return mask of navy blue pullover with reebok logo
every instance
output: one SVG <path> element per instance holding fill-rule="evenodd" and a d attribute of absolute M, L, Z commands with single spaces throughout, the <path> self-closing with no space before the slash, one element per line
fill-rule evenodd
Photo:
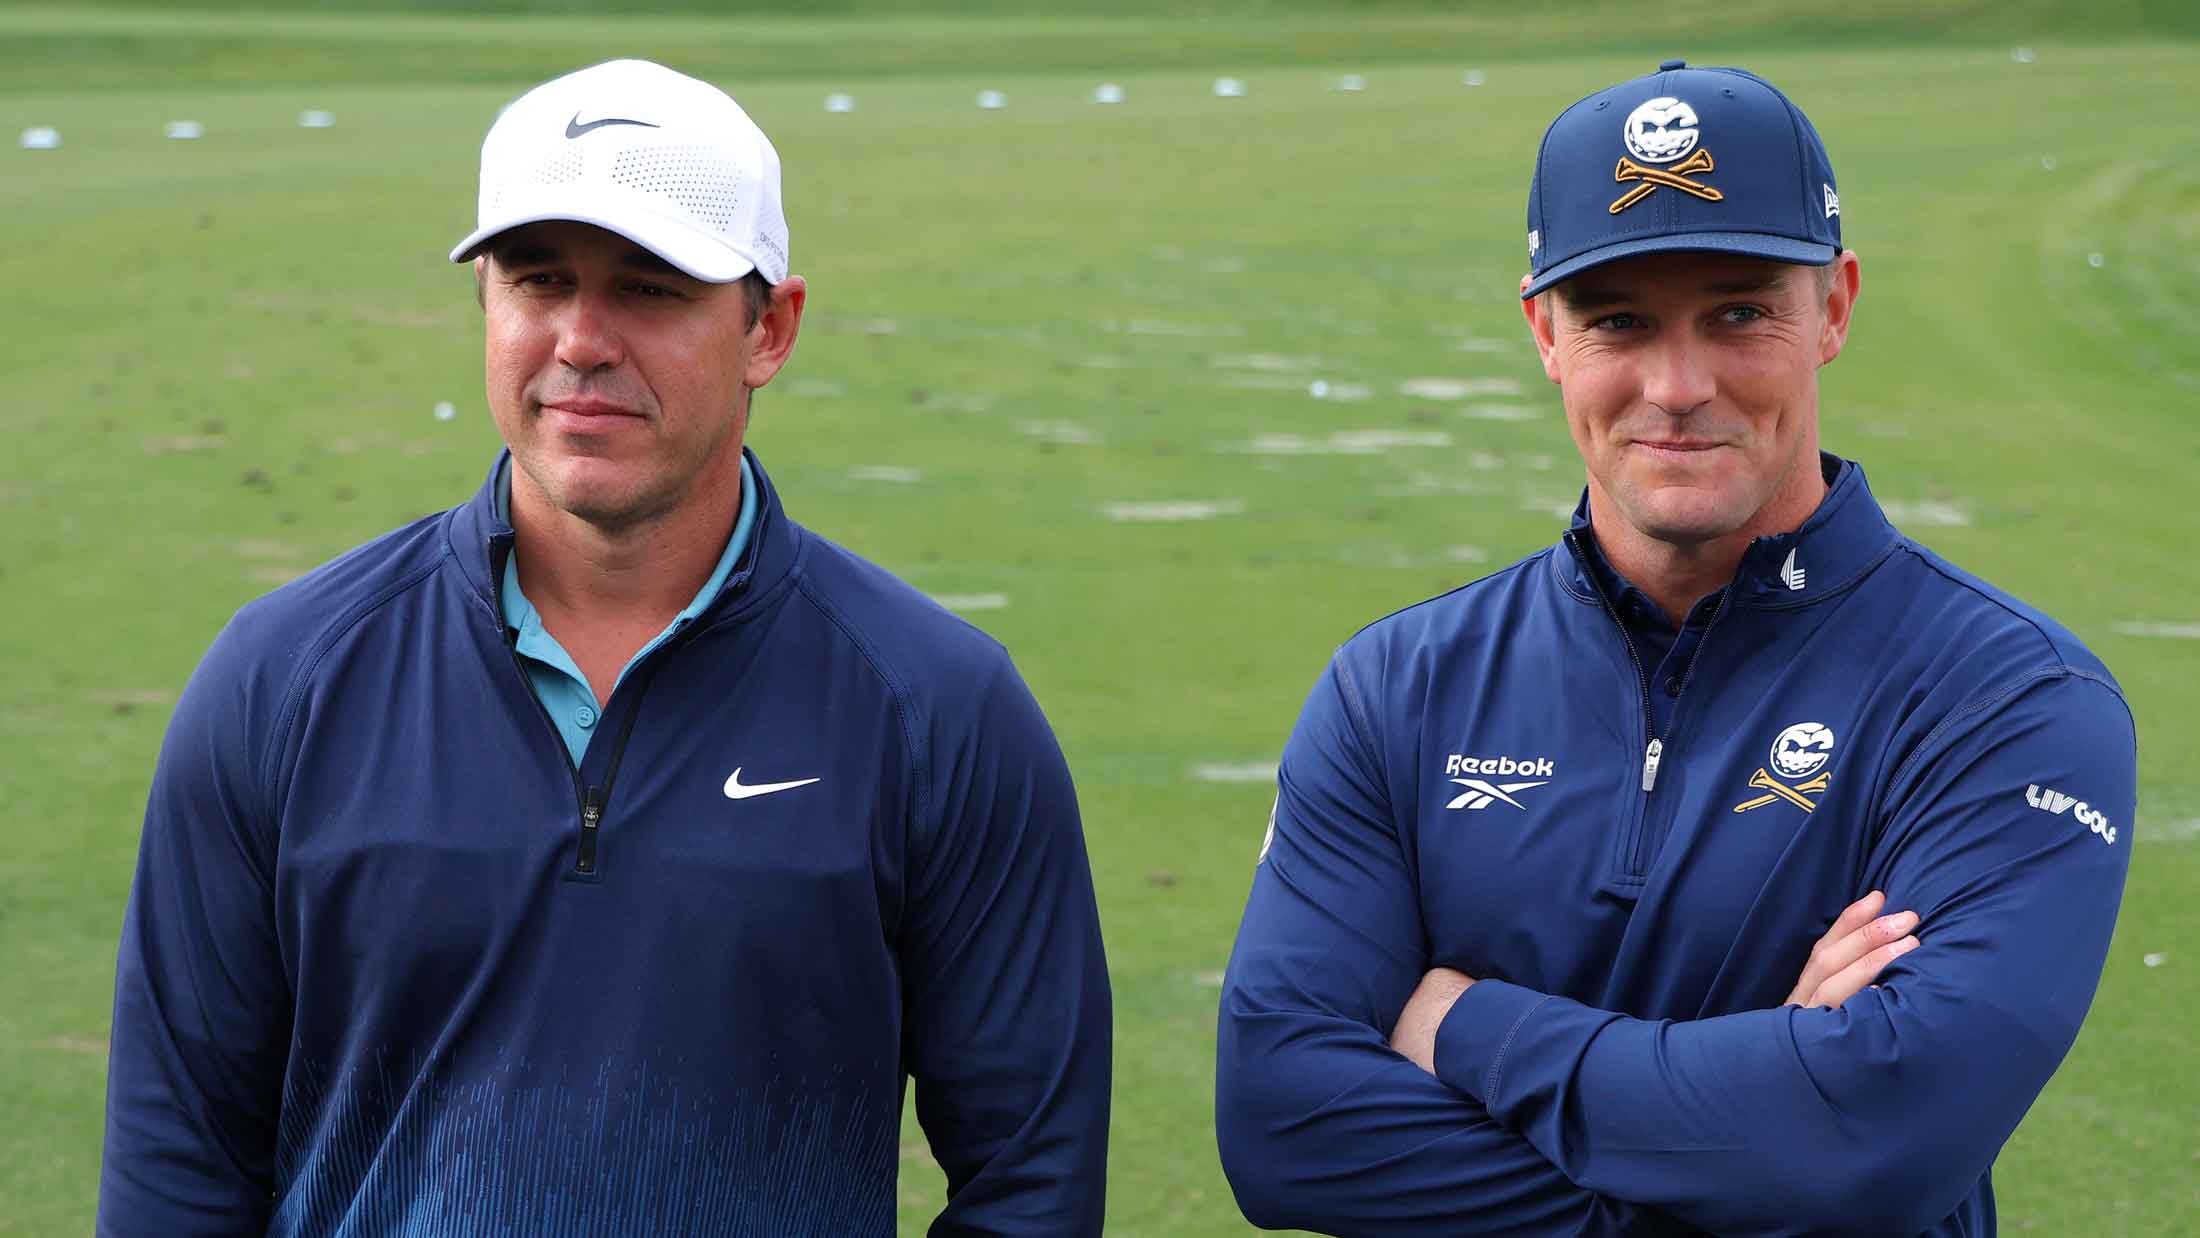
<path fill-rule="evenodd" d="M 950 1188 L 935 1234 L 1098 1234 L 1101 1224 L 1110 1079 L 1110 995 L 1073 788 L 1051 731 L 1000 645 L 886 573 L 792 523 L 751 455 L 762 504 L 750 544 L 717 600 L 622 679 L 577 770 L 513 655 L 496 590 L 512 541 L 486 486 L 469 504 L 394 532 L 243 608 L 216 641 L 179 701 L 154 779 L 118 971 L 98 1232 L 122 1238 L 257 1234 L 437 1238 L 464 1235 L 891 1235 L 904 1079 Z"/>
<path fill-rule="evenodd" d="M 1285 747 L 1269 843 L 1257 870 L 1221 999 L 1217 1121 L 1222 1159 L 1244 1212 L 1258 1224 L 1343 1234 L 1984 1236 L 1995 1232 L 1989 1165 L 2074 1041 L 2102 970 L 2132 847 L 2136 737 L 2122 694 L 2103 666 L 2063 628 L 1896 533 L 1870 495 L 1859 467 L 1826 458 L 1833 488 L 1798 532 L 1755 540 L 1684 660 L 1658 683 L 1594 575 L 1582 518 L 1560 546 L 1368 626 L 1335 654 Z M 1920 944 L 1838 1009 L 1783 1006 L 1816 940 L 1845 906 L 1874 889 L 1921 916 Z M 1440 965 L 1477 977 L 1439 1027 L 1433 1076 L 1388 1048 L 1392 1027 L 1426 970 Z"/>

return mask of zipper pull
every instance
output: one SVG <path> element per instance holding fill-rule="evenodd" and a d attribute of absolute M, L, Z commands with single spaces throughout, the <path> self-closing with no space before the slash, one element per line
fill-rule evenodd
<path fill-rule="evenodd" d="M 598 836 L 603 810 L 603 790 L 599 787 L 589 787 L 585 794 L 582 806 L 579 848 L 576 864 L 577 871 L 583 874 L 591 874 L 595 871 Z"/>
<path fill-rule="evenodd" d="M 1652 739 L 1647 746 L 1644 763 L 1641 789 L 1646 793 L 1653 791 L 1662 757 L 1664 745 L 1660 739 Z"/>

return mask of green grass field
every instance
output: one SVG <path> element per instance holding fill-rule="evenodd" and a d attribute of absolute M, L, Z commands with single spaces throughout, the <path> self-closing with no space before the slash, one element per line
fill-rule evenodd
<path fill-rule="evenodd" d="M 0 850 L 0 1235 L 84 1234 L 93 1212 L 114 951 L 151 764 L 177 688 L 238 604 L 353 544 L 471 493 L 492 456 L 470 279 L 441 254 L 472 222 L 477 143 L 499 104 L 537 78 L 612 54 L 649 54 L 726 84 L 772 134 L 784 158 L 795 261 L 813 292 L 799 355 L 759 401 L 752 437 L 798 519 L 970 610 L 1011 648 L 1057 727 L 1079 781 L 1113 969 L 1118 1025 L 1110 1229 L 1128 1235 L 1242 1234 L 1210 1135 L 1214 1001 L 1271 796 L 1263 776 L 1327 653 L 1364 621 L 1499 566 L 1553 538 L 1581 481 L 1555 396 L 1536 366 L 1517 313 L 1526 181 L 1541 128 L 1566 102 L 1672 55 L 1747 64 L 1785 86 L 1828 136 L 1866 289 L 1847 355 L 1824 376 L 1827 445 L 1861 459 L 1908 531 L 2064 620 L 2117 670 L 2141 719 L 2141 808 L 2122 923 L 2086 1033 L 1999 1162 L 1997 1189 L 2009 1233 L 2200 1234 L 2200 771 L 2200 528 L 2191 499 L 2200 448 L 2200 23 L 2186 7 L 2132 0 L 2068 17 L 2050 3 L 1909 5 L 1863 0 L 1834 13 L 1711 20 L 1600 2 L 1547 12 L 1206 4 L 1198 17 L 1044 18 L 877 3 L 874 17 L 536 17 L 466 14 L 0 9 L 0 201 L 8 398 L 0 401 Z M 919 1233 L 941 1189 L 912 1124 L 904 1162 L 904 1232 Z M 1207 520 L 1116 520 L 1143 503 L 1206 504 Z M 54 125 L 60 150 L 17 150 L 15 133 Z M 172 119 L 202 121 L 202 141 L 163 140 Z M 1126 88 L 1119 107 L 1086 102 L 1103 79 Z M 1222 73 L 1246 79 L 1247 98 L 1211 97 Z M 299 129 L 304 108 L 332 111 L 335 128 Z M 821 110 L 829 91 L 857 96 L 852 115 Z M 976 110 L 980 88 L 1006 92 L 1006 110 Z"/>

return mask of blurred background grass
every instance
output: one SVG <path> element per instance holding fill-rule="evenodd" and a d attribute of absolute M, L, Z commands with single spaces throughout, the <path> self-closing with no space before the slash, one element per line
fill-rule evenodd
<path fill-rule="evenodd" d="M 2200 593 L 2189 479 L 2200 450 L 2200 171 L 2198 9 L 2184 4 L 1851 4 L 1717 13 L 1620 5 L 1134 4 L 1103 14 L 855 0 L 788 18 L 758 5 L 413 5 L 0 7 L 0 134 L 54 125 L 60 150 L 0 149 L 10 399 L 0 402 L 0 590 L 0 956 L 12 964 L 0 1032 L 0 1234 L 84 1233 L 92 1211 L 114 946 L 152 760 L 175 690 L 238 603 L 401 520 L 460 501 L 492 458 L 470 281 L 441 252 L 471 224 L 477 143 L 499 105 L 535 80 L 611 55 L 649 55 L 727 86 L 772 134 L 786 162 L 795 265 L 813 284 L 812 315 L 793 366 L 759 398 L 752 439 L 800 520 L 945 596 L 1010 645 L 1061 734 L 1081 786 L 1117 992 L 1118 1056 L 1110 1230 L 1163 1236 L 1243 1233 L 1212 1153 L 1213 1001 L 1270 799 L 1263 775 L 1327 652 L 1363 621 L 1497 567 L 1553 538 L 1580 482 L 1562 420 L 1517 319 L 1525 184 L 1541 128 L 1568 101 L 1674 54 L 1764 71 L 1806 107 L 1831 145 L 1867 287 L 1848 354 L 1825 375 L 1827 445 L 1862 460 L 1905 529 L 2067 622 L 2118 671 L 2141 717 L 2141 813 L 2120 934 L 2086 1035 L 2003 1156 L 1996 1182 L 2009 1232 L 2192 1233 L 2200 1166 L 2195 900 L 2200 897 Z M 906 1141 L 903 1228 L 919 1233 L 940 1189 L 913 1127 Z M 1216 503 L 1204 522 L 1121 523 L 1112 503 Z M 202 141 L 164 141 L 171 119 L 200 120 Z M 1102 79 L 1125 87 L 1121 106 L 1086 101 Z M 1211 96 L 1222 73 L 1246 80 L 1246 98 Z M 330 110 L 333 129 L 299 129 L 305 108 Z M 855 95 L 855 113 L 824 113 L 826 92 Z"/>

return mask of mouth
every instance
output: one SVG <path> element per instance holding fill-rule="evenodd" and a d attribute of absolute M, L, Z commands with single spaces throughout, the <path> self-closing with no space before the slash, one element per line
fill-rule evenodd
<path fill-rule="evenodd" d="M 1662 459 L 1682 460 L 1701 456 L 1724 445 L 1718 441 L 1697 439 L 1637 439 L 1631 445 Z"/>
<path fill-rule="evenodd" d="M 574 397 L 544 402 L 539 406 L 546 412 L 558 412 L 570 417 L 587 419 L 619 417 L 638 418 L 642 415 L 637 411 L 621 404 L 592 397 Z"/>

